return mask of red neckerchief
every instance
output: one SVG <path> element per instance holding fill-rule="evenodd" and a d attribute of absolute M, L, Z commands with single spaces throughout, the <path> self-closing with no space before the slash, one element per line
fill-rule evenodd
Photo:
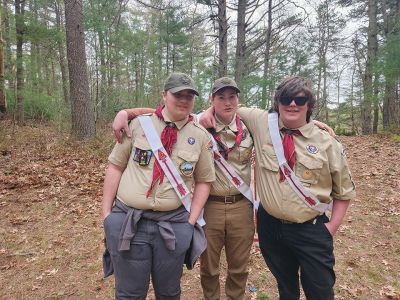
<path fill-rule="evenodd" d="M 233 146 L 229 148 L 224 144 L 214 128 L 212 128 L 208 131 L 210 132 L 217 143 L 219 147 L 219 152 L 224 156 L 225 160 L 228 160 L 228 155 L 234 148 L 239 146 L 242 140 L 243 136 L 243 129 L 242 124 L 238 115 L 236 115 L 236 119 L 235 120 L 238 131 L 236 135 L 235 142 Z"/>
<path fill-rule="evenodd" d="M 284 154 L 287 162 L 289 166 L 292 170 L 294 170 L 295 160 L 295 146 L 293 138 L 293 135 L 299 136 L 303 136 L 299 130 L 294 130 L 283 128 L 281 129 L 284 133 L 283 141 L 282 142 L 284 150 Z M 282 182 L 286 179 L 282 171 L 280 171 L 280 182 Z"/>
<path fill-rule="evenodd" d="M 174 146 L 177 140 L 177 128 L 174 122 L 165 122 L 162 111 L 165 105 L 161 105 L 156 108 L 155 114 L 159 117 L 158 118 L 166 123 L 166 127 L 163 130 L 161 134 L 161 141 L 168 155 L 171 156 L 173 146 Z M 146 195 L 147 199 L 149 197 L 157 179 L 159 179 L 159 183 L 162 184 L 165 174 L 158 162 L 158 160 L 155 160 L 152 177 L 152 181 Z M 190 114 L 187 123 L 193 121 L 193 116 Z"/>

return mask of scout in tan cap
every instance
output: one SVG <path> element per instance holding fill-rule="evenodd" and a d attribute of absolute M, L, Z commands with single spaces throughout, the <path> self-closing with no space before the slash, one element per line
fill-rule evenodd
<path fill-rule="evenodd" d="M 316 127 L 310 119 L 315 100 L 310 81 L 296 76 L 285 79 L 277 88 L 274 99 L 274 106 L 270 114 L 264 110 L 253 108 L 239 108 L 238 113 L 247 126 L 254 139 L 256 155 L 257 189 L 261 202 L 258 212 L 258 233 L 261 251 L 268 266 L 278 283 L 280 299 L 300 299 L 299 276 L 307 299 L 334 299 L 333 286 L 335 282 L 333 246 L 333 238 L 342 222 L 350 202 L 355 196 L 355 189 L 342 146 L 338 141 L 324 131 Z M 313 202 L 308 198 L 300 197 L 295 187 L 289 184 L 290 179 L 280 171 L 275 145 L 276 139 L 272 140 L 270 130 L 269 121 L 279 113 L 277 132 L 279 142 L 283 147 L 286 161 L 301 183 L 297 188 L 312 194 L 322 204 L 333 203 L 330 220 L 325 214 L 309 206 L 303 199 Z M 213 110 L 209 109 L 202 117 L 204 126 L 210 126 L 214 123 Z M 283 142 L 279 136 L 283 136 Z"/>
<path fill-rule="evenodd" d="M 198 93 L 191 78 L 183 73 L 172 73 L 166 81 L 162 95 L 164 104 L 159 106 L 154 113 L 131 122 L 128 129 L 131 139 L 124 138 L 121 144 L 117 143 L 109 157 L 109 165 L 106 173 L 102 206 L 107 250 L 104 257 L 104 270 L 106 276 L 115 273 L 115 299 L 145 299 L 151 278 L 157 299 L 180 299 L 180 281 L 184 260 L 192 240 L 193 249 L 189 254 L 199 256 L 206 246 L 202 229 L 196 222 L 200 223 L 202 209 L 208 197 L 211 184 L 215 179 L 215 173 L 210 138 L 206 130 L 190 115 L 194 105 L 195 97 Z M 191 190 L 194 183 L 193 196 L 189 213 L 182 204 L 181 197 L 185 194 L 185 190 Z M 151 148 L 153 137 L 162 143 L 162 151 Z M 155 134 L 151 136 L 151 131 L 141 125 L 146 119 L 155 128 Z M 200 253 L 193 253 L 197 248 Z M 203 236 L 203 240 L 195 238 Z"/>

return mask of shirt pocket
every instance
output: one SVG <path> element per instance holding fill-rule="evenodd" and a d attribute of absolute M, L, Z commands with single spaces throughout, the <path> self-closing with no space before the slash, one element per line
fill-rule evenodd
<path fill-rule="evenodd" d="M 143 167 L 147 167 L 151 165 L 151 161 L 154 161 L 154 155 L 150 146 L 148 142 L 145 138 L 138 138 L 133 141 L 133 145 L 131 157 L 131 161 L 138 164 L 139 166 Z"/>
<path fill-rule="evenodd" d="M 199 159 L 199 153 L 185 150 L 178 150 L 176 156 L 174 160 L 177 166 L 177 168 L 182 177 L 192 177 L 196 166 L 196 164 Z"/>
<path fill-rule="evenodd" d="M 272 145 L 264 145 L 263 147 L 262 145 L 262 150 L 261 157 L 259 158 L 258 157 L 255 159 L 259 159 L 259 162 L 261 166 L 262 167 L 272 172 L 279 172 L 279 167 L 276 155 L 272 147 Z"/>
<path fill-rule="evenodd" d="M 313 184 L 317 184 L 320 177 L 323 165 L 323 161 L 317 157 L 313 157 L 313 158 L 305 156 L 301 154 L 296 153 L 296 175 L 302 183 L 305 183 L 305 186 L 309 186 Z"/>
<path fill-rule="evenodd" d="M 253 147 L 253 143 L 251 139 L 244 139 L 239 146 L 239 160 L 241 164 L 246 164 L 250 162 L 250 160 L 252 152 Z"/>

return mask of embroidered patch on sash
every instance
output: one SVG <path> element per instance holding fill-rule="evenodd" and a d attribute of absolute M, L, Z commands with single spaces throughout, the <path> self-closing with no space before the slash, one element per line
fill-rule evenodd
<path fill-rule="evenodd" d="M 147 166 L 150 162 L 152 155 L 152 151 L 150 150 L 144 150 L 137 148 L 136 148 L 133 156 L 133 160 L 139 163 L 140 166 Z"/>
<path fill-rule="evenodd" d="M 308 152 L 312 154 L 316 154 L 319 150 L 315 145 L 308 144 L 306 148 Z"/>
<path fill-rule="evenodd" d="M 190 145 L 196 144 L 195 143 L 195 139 L 193 137 L 189 137 L 187 141 Z"/>
<path fill-rule="evenodd" d="M 181 174 L 185 176 L 190 176 L 192 175 L 194 171 L 193 164 L 190 162 L 184 162 L 180 164 L 179 169 Z"/>

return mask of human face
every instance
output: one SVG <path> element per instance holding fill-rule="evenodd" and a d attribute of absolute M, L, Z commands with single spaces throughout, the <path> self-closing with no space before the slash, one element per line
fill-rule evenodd
<path fill-rule="evenodd" d="M 230 88 L 226 88 L 219 92 L 215 93 L 212 97 L 211 102 L 216 114 L 217 118 L 225 124 L 229 124 L 232 120 L 235 113 L 236 113 L 239 101 L 238 95 L 235 89 Z"/>
<path fill-rule="evenodd" d="M 296 105 L 295 101 L 293 99 L 289 105 L 283 105 L 280 101 L 278 106 L 280 117 L 285 127 L 290 128 L 298 128 L 306 124 L 307 122 L 306 120 L 308 108 L 308 102 L 301 106 Z M 304 92 L 299 92 L 293 97 L 303 97 L 305 96 Z"/>
<path fill-rule="evenodd" d="M 184 119 L 192 112 L 195 98 L 195 94 L 190 90 L 183 90 L 173 94 L 169 91 L 162 91 L 162 95 L 168 115 L 171 119 L 171 121 L 179 121 Z"/>

